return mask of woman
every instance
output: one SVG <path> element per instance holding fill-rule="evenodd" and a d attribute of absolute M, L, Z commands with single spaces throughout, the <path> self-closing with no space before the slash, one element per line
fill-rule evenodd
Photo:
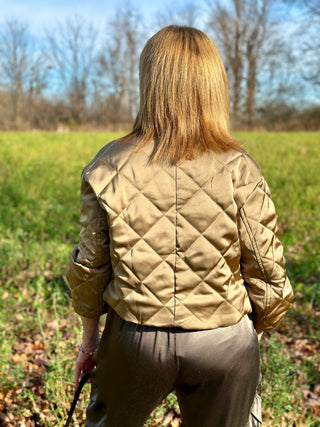
<path fill-rule="evenodd" d="M 229 104 L 226 74 L 217 49 L 205 34 L 193 28 L 170 26 L 161 30 L 148 41 L 142 52 L 140 60 L 140 108 L 132 132 L 126 137 L 108 144 L 82 172 L 82 202 L 80 244 L 74 248 L 71 259 L 70 279 L 74 309 L 82 317 L 83 339 L 76 365 L 76 385 L 84 372 L 93 369 L 91 398 L 87 411 L 87 426 L 141 427 L 151 412 L 170 391 L 176 391 L 184 426 L 244 426 L 248 419 L 259 376 L 259 354 L 257 334 L 272 330 L 280 324 L 293 299 L 292 290 L 285 271 L 282 246 L 277 236 L 276 215 L 268 187 L 256 163 L 231 136 L 229 130 Z M 98 321 L 100 316 L 108 311 L 106 325 L 99 345 Z"/>

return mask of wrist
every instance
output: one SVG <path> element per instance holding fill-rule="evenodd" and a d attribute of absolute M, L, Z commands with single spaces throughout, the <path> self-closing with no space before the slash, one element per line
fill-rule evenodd
<path fill-rule="evenodd" d="M 89 345 L 85 346 L 82 342 L 80 345 L 79 351 L 84 354 L 92 356 L 97 349 L 98 347 L 98 343 L 94 345 Z"/>
<path fill-rule="evenodd" d="M 99 334 L 94 335 L 96 336 L 90 337 L 83 336 L 82 339 L 81 347 L 87 351 L 92 351 L 96 349 L 98 347 L 100 340 Z"/>

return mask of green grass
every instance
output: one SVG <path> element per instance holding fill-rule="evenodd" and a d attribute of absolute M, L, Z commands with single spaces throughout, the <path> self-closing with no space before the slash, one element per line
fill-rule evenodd
<path fill-rule="evenodd" d="M 0 376 L 0 411 L 12 425 L 41 426 L 63 425 L 73 390 L 73 368 L 80 336 L 80 326 L 78 317 L 72 312 L 66 274 L 71 249 L 78 240 L 80 205 L 80 175 L 82 169 L 103 145 L 121 134 L 85 133 L 56 134 L 52 133 L 9 133 L 0 133 L 0 313 Z M 245 142 L 245 147 L 257 160 L 269 184 L 279 217 L 279 226 L 286 253 L 288 273 L 296 291 L 296 302 L 280 330 L 262 339 L 263 398 L 265 425 L 276 426 L 300 426 L 316 426 L 314 409 L 305 396 L 305 390 L 312 392 L 319 382 L 319 317 L 320 295 L 318 291 L 320 278 L 320 133 L 238 133 L 237 137 Z M 160 419 L 171 408 L 178 412 L 174 395 L 170 395 L 162 405 L 150 416 L 149 426 L 161 425 Z M 82 426 L 88 390 L 87 385 L 76 415 Z"/>

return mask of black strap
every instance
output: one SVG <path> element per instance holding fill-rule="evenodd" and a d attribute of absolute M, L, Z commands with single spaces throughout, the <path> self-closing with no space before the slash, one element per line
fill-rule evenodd
<path fill-rule="evenodd" d="M 80 381 L 78 386 L 75 392 L 74 397 L 72 402 L 71 407 L 68 413 L 68 418 L 64 427 L 68 427 L 71 421 L 72 416 L 76 406 L 76 404 L 79 398 L 79 396 L 84 385 L 88 380 L 90 378 L 91 372 L 87 372 L 89 373 L 84 374 Z"/>

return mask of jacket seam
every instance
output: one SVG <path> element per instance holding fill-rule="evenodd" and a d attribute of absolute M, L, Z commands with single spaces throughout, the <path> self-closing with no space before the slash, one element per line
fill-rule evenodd
<path fill-rule="evenodd" d="M 214 156 L 217 162 L 224 168 L 226 168 L 229 173 L 233 173 L 232 172 L 233 169 L 229 167 L 229 164 L 222 161 L 221 161 L 217 155 Z M 239 155 L 235 156 L 230 162 L 236 161 L 237 159 L 241 157 L 241 158 L 245 158 L 245 157 L 244 153 L 242 149 L 238 150 L 235 151 L 237 151 Z"/>
<path fill-rule="evenodd" d="M 99 258 L 102 259 L 101 255 L 102 249 L 102 227 L 101 227 L 103 223 L 103 213 L 101 205 L 100 207 L 99 205 L 99 209 L 97 221 L 97 228 L 99 231 L 97 238 L 97 242 L 99 249 Z M 101 275 L 99 279 L 98 277 L 99 283 L 98 290 L 98 294 L 99 312 L 103 312 L 104 305 L 104 301 L 103 296 L 105 288 L 103 287 L 104 283 L 104 279 Z"/>
<path fill-rule="evenodd" d="M 244 225 L 250 241 L 254 255 L 256 259 L 263 278 L 267 286 L 266 285 L 265 309 L 263 312 L 262 316 L 266 313 L 269 305 L 269 287 L 268 280 L 263 264 L 256 240 L 253 233 L 249 222 L 244 208 L 241 208 L 240 213 L 240 215 Z"/>
<path fill-rule="evenodd" d="M 247 196 L 243 202 L 240 208 L 240 209 L 244 209 L 244 206 L 249 198 L 260 184 L 263 183 L 264 179 L 262 175 L 260 178 L 255 184 L 248 195 Z"/>
<path fill-rule="evenodd" d="M 173 310 L 173 322 L 175 325 L 176 315 L 176 275 L 177 255 L 177 165 L 175 165 L 175 253 L 174 272 L 174 287 L 173 292 L 174 290 L 173 301 L 173 305 L 174 303 Z"/>

